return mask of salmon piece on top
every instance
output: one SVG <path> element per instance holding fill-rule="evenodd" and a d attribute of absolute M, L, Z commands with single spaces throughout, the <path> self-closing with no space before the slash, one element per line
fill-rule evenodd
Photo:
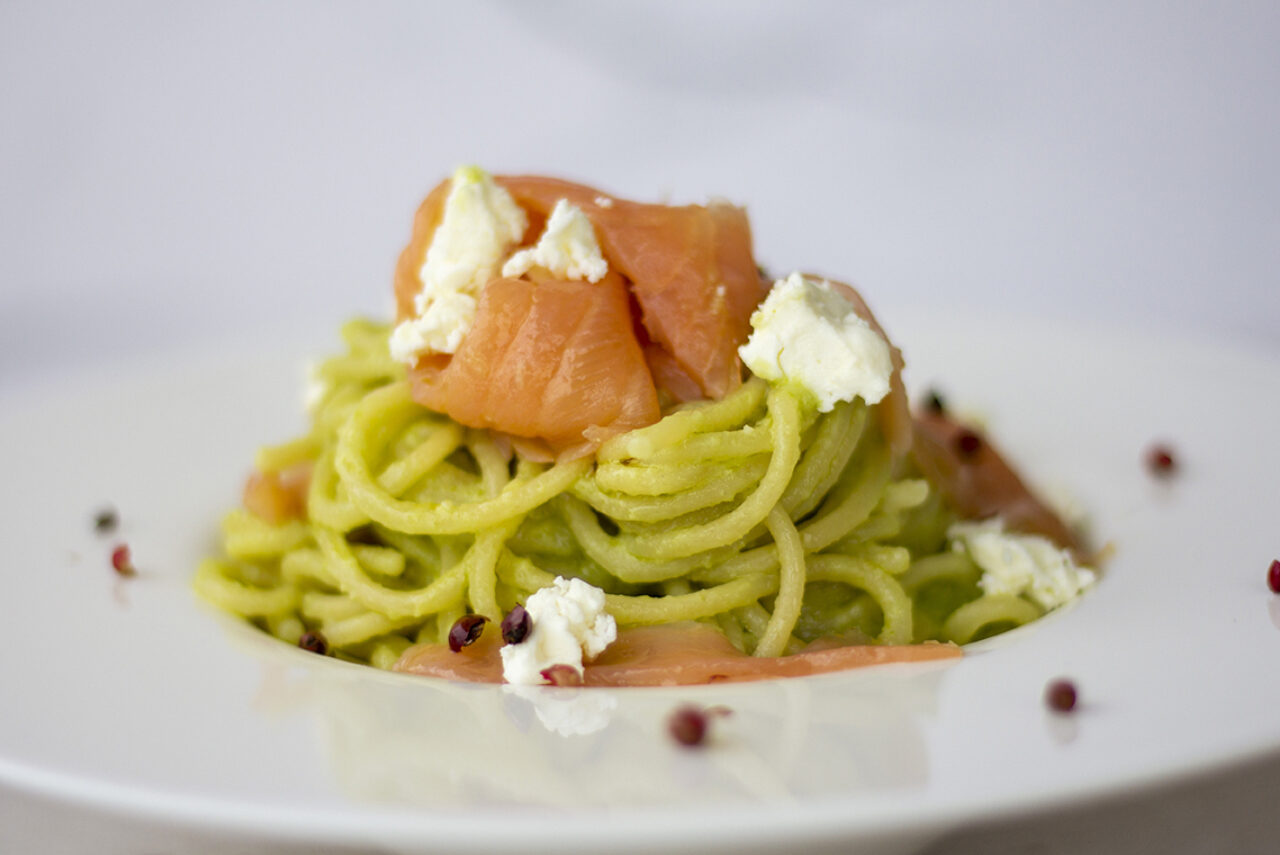
<path fill-rule="evenodd" d="M 625 342 L 613 384 L 606 375 L 609 364 L 596 362 L 606 347 L 568 329 L 536 346 L 530 331 L 513 350 L 513 315 L 489 302 L 486 323 L 477 322 L 466 338 L 475 339 L 456 356 L 424 356 L 411 373 L 417 400 L 468 425 L 491 428 L 515 436 L 546 440 L 553 450 L 565 450 L 588 436 L 605 436 L 651 423 L 660 416 L 650 397 L 656 389 L 675 401 L 724 397 L 742 382 L 738 349 L 749 337 L 751 314 L 769 290 L 753 259 L 750 228 L 744 210 L 722 202 L 678 207 L 617 200 L 585 185 L 537 176 L 495 177 L 529 216 L 521 246 L 535 243 L 556 203 L 563 199 L 580 209 L 590 221 L 613 278 L 626 277 L 623 305 L 632 300 L 640 315 L 629 328 L 618 315 L 611 318 L 607 328 Z M 394 278 L 398 320 L 413 316 L 422 260 L 441 221 L 452 181 L 446 180 L 432 190 L 417 211 L 411 242 L 401 254 Z M 894 368 L 889 399 L 878 408 L 880 424 L 896 458 L 910 450 L 912 424 L 901 379 L 902 357 L 890 344 Z M 833 283 L 882 337 L 888 339 L 860 295 L 848 285 Z M 583 394 L 564 393 L 564 401 L 547 399 L 531 378 L 548 378 L 561 377 L 557 390 L 581 386 Z M 529 319 L 529 330 L 542 329 L 555 318 L 577 321 L 577 314 L 552 312 L 548 303 Z M 588 348 L 578 355 L 550 347 L 552 341 Z M 485 362 L 501 358 L 520 361 L 507 366 Z M 570 407 L 593 402 L 577 416 Z M 643 355 L 635 365 L 633 344 Z M 486 342 L 479 339 L 496 333 L 500 338 Z M 450 371 L 450 362 L 467 362 Z"/>
<path fill-rule="evenodd" d="M 611 272 L 598 282 L 552 280 L 535 282 L 504 277 L 489 283 L 481 294 L 474 323 L 454 355 L 424 356 L 410 371 L 413 398 L 425 406 L 448 415 L 463 424 L 546 441 L 554 453 L 585 454 L 608 437 L 656 422 L 660 416 L 656 390 L 638 343 L 632 334 L 632 321 L 625 284 L 617 274 Z"/>
<path fill-rule="evenodd" d="M 707 205 L 671 206 L 632 202 L 607 196 L 590 187 L 556 179 L 531 176 L 501 176 L 495 178 L 534 219 L 546 217 L 559 199 L 567 199 L 588 216 L 609 266 L 627 278 L 641 310 L 643 326 L 654 345 L 662 349 L 707 398 L 720 399 L 741 384 L 741 368 L 736 350 L 750 335 L 749 317 L 769 288 L 760 278 L 753 254 L 750 227 L 744 209 L 719 201 Z M 687 399 L 687 392 L 671 389 L 674 398 Z"/>
<path fill-rule="evenodd" d="M 535 244 L 555 204 L 563 198 L 580 209 L 591 222 L 611 273 L 600 283 L 547 282 L 544 275 L 490 282 L 482 292 L 477 316 L 455 355 L 425 354 L 409 372 L 416 400 L 465 424 L 545 442 L 555 454 L 597 443 L 608 436 L 655 422 L 659 417 L 657 389 L 674 401 L 724 397 L 742 382 L 737 349 L 750 334 L 749 315 L 767 291 L 752 257 L 750 228 L 743 210 L 725 203 L 679 207 L 635 203 L 607 197 L 592 188 L 547 177 L 496 177 L 495 182 L 507 189 L 529 218 L 520 246 Z M 452 181 L 446 180 L 433 189 L 418 209 L 410 242 L 401 255 L 394 275 L 397 318 L 413 318 L 423 259 L 441 223 Z"/>
<path fill-rule="evenodd" d="M 1034 494 L 991 442 L 972 428 L 943 413 L 924 410 L 915 417 L 914 443 L 911 451 L 914 462 L 931 484 L 935 485 L 963 519 L 983 520 L 999 516 L 1010 530 L 1045 537 L 1060 547 L 1069 550 L 1081 561 L 1091 560 L 1081 536 L 1064 522 L 1060 516 Z"/>

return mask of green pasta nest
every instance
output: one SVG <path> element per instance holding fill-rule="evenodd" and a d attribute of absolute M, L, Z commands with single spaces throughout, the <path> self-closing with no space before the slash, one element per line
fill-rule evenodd
<path fill-rule="evenodd" d="M 468 611 L 496 619 L 559 575 L 583 579 L 607 592 L 607 609 L 621 626 L 695 620 L 715 625 L 744 653 L 773 656 L 796 652 L 815 639 L 835 636 L 850 643 L 966 642 L 1036 618 L 1041 610 L 1023 598 L 982 596 L 979 571 L 963 553 L 948 549 L 945 532 L 955 517 L 927 482 L 911 471 L 897 471 L 871 409 L 859 400 L 820 415 L 791 389 L 752 378 L 724 400 L 674 407 L 657 423 L 607 441 L 594 457 L 546 465 L 514 457 L 488 431 L 466 428 L 411 401 L 404 368 L 387 355 L 388 326 L 357 319 L 342 328 L 347 352 L 323 362 L 315 371 L 324 391 L 306 436 L 260 451 L 255 466 L 265 474 L 311 463 L 306 518 L 273 525 L 240 508 L 224 519 L 224 556 L 203 561 L 194 580 L 199 595 L 290 643 L 318 630 L 338 657 L 387 669 L 415 642 L 444 642 L 453 623 Z"/>

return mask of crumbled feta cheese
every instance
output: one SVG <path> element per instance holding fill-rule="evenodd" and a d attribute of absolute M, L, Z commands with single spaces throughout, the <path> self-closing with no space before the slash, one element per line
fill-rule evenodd
<path fill-rule="evenodd" d="M 808 390 L 817 400 L 819 412 L 829 412 L 837 402 L 861 397 L 871 405 L 888 395 L 893 367 L 888 344 L 827 281 L 813 281 L 795 272 L 785 279 L 777 282 L 749 320 L 754 332 L 738 352 L 751 372 L 768 381 L 790 381 Z"/>
<path fill-rule="evenodd" d="M 521 239 L 527 226 L 527 216 L 506 190 L 495 183 L 490 175 L 476 166 L 459 168 L 454 174 L 441 219 L 419 272 L 422 288 L 414 298 L 415 317 L 406 320 L 397 326 L 390 339 L 391 354 L 396 360 L 410 364 L 425 353 L 454 353 L 473 321 L 479 294 L 484 285 L 495 277 L 504 257 Z"/>
<path fill-rule="evenodd" d="M 393 331 L 389 340 L 389 347 L 392 358 L 410 365 L 416 362 L 418 357 L 426 353 L 454 353 L 474 321 L 478 300 L 469 294 L 457 292 L 442 292 L 422 308 L 418 317 L 401 323 Z"/>
<path fill-rule="evenodd" d="M 542 672 L 554 665 L 565 664 L 582 673 L 582 663 L 595 657 L 616 639 L 617 630 L 614 618 L 605 612 L 605 593 L 578 578 L 568 579 L 557 577 L 552 585 L 533 594 L 524 605 L 531 620 L 531 630 L 522 642 L 501 647 L 504 679 L 508 684 L 539 685 L 544 683 Z"/>
<path fill-rule="evenodd" d="M 561 198 L 555 205 L 538 242 L 534 247 L 516 252 L 503 266 L 502 275 L 506 277 L 520 276 L 534 266 L 543 267 L 555 276 L 565 279 L 584 279 L 593 283 L 598 281 L 608 272 L 608 265 L 602 254 L 591 223 L 581 209 Z"/>
<path fill-rule="evenodd" d="M 600 208 L 609 209 L 613 207 L 614 203 L 612 198 L 602 195 L 598 195 L 593 199 L 594 204 Z"/>
<path fill-rule="evenodd" d="M 1088 568 L 1077 566 L 1070 554 L 1044 537 L 1004 532 L 1003 521 L 997 518 L 978 523 L 966 522 L 953 524 L 947 533 L 954 549 L 965 551 L 983 572 L 979 585 L 986 594 L 1025 595 L 1046 610 L 1054 609 L 1076 598 L 1096 581 L 1096 573 Z"/>

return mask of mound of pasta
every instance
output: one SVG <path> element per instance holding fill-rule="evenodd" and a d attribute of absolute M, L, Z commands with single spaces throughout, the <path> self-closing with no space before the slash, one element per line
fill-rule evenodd
<path fill-rule="evenodd" d="M 223 520 L 223 554 L 201 564 L 194 583 L 201 597 L 288 642 L 381 668 L 469 679 L 514 681 L 512 648 L 539 649 L 532 682 L 558 682 L 553 665 L 565 665 L 588 684 L 663 684 L 758 678 L 958 655 L 957 645 L 1023 624 L 1072 599 L 1093 582 L 1071 530 L 1032 495 L 984 437 L 934 407 L 912 419 L 901 380 L 902 359 L 854 289 L 800 273 L 772 281 L 755 266 L 746 212 L 726 204 L 676 207 L 630 202 L 552 178 L 493 177 L 466 167 L 428 194 L 396 272 L 396 323 L 355 320 L 343 327 L 344 351 L 314 366 L 309 432 L 259 452 L 242 503 Z M 592 621 L 609 623 L 609 638 L 557 660 L 565 640 L 549 633 Z M 547 598 L 570 590 L 578 599 L 553 603 Z"/>

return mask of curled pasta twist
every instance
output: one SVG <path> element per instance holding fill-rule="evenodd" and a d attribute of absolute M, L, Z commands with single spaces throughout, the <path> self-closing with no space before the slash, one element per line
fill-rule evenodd
<path fill-rule="evenodd" d="M 306 518 L 272 525 L 245 511 L 233 511 L 224 521 L 224 556 L 201 564 L 194 583 L 202 597 L 292 643 L 308 629 L 322 631 L 337 656 L 387 668 L 413 643 L 444 640 L 455 619 L 470 611 L 496 619 L 559 574 L 579 576 L 607 591 L 607 610 L 623 625 L 702 621 L 714 624 L 743 651 L 776 657 L 824 635 L 897 644 L 937 637 L 966 641 L 992 626 L 1030 621 L 1039 611 L 1025 602 L 980 596 L 975 568 L 962 556 L 943 551 L 937 535 L 949 514 L 921 479 L 900 477 L 876 421 L 860 401 L 819 414 L 799 391 L 752 378 L 724 400 L 683 405 L 650 426 L 609 439 L 590 457 L 547 465 L 513 458 L 495 438 L 426 410 L 412 401 L 402 368 L 386 356 L 386 326 L 356 320 L 343 328 L 347 352 L 322 363 L 312 372 L 320 387 L 307 434 L 259 453 L 255 464 L 265 474 L 304 464 L 311 468 Z"/>

